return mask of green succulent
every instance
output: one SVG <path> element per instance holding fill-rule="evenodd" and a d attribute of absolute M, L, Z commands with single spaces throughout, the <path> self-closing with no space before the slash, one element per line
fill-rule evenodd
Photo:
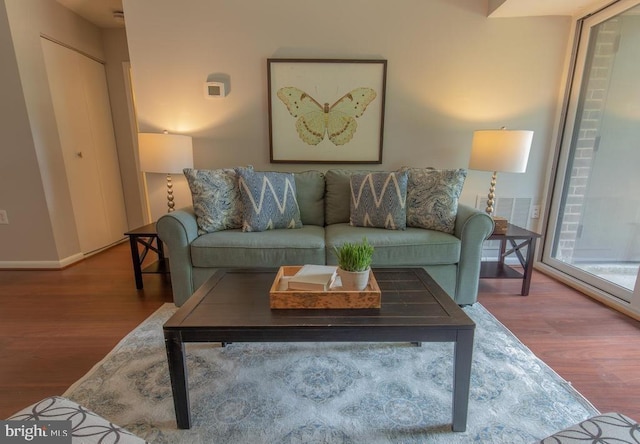
<path fill-rule="evenodd" d="M 363 238 L 362 242 L 346 243 L 338 247 L 334 247 L 334 252 L 337 258 L 338 264 L 340 268 L 346 271 L 352 271 L 357 272 L 366 270 L 371 266 L 374 247 L 368 243 L 367 239 Z"/>

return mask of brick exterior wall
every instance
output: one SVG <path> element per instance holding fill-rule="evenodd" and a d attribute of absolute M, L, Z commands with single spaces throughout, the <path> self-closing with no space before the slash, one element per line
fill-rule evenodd
<path fill-rule="evenodd" d="M 573 156 L 570 160 L 571 171 L 569 185 L 565 192 L 565 204 L 556 252 L 556 258 L 568 263 L 572 263 L 574 247 L 580 234 L 580 228 L 584 211 L 584 201 L 588 191 L 589 179 L 594 158 L 594 154 L 597 150 L 599 130 L 606 104 L 607 95 L 613 63 L 616 55 L 620 33 L 620 26 L 619 19 L 612 18 L 598 26 L 595 39 L 595 47 L 590 48 L 591 54 L 587 59 L 587 63 L 592 62 L 585 69 L 584 77 L 585 82 L 580 99 L 581 103 L 577 115 L 577 138 L 573 141 L 574 147 Z"/>

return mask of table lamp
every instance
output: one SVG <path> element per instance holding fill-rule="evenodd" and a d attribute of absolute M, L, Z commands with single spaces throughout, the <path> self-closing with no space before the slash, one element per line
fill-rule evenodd
<path fill-rule="evenodd" d="M 182 173 L 183 168 L 193 168 L 193 160 L 192 139 L 190 136 L 171 134 L 165 131 L 163 134 L 155 133 L 138 133 L 139 158 L 141 171 L 148 173 L 163 173 L 167 175 L 167 201 L 168 213 L 174 211 L 174 203 L 173 188 L 171 176 L 172 173 Z"/>
<path fill-rule="evenodd" d="M 499 130 L 478 130 L 474 132 L 469 168 L 474 170 L 493 171 L 488 197 L 486 212 L 493 217 L 497 172 L 505 172 L 522 173 L 526 171 L 527 164 L 533 136 L 533 131 L 521 130 L 507 130 L 503 128 Z"/>

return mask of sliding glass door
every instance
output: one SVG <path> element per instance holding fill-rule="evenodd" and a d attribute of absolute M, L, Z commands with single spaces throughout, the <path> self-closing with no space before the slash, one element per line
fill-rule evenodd
<path fill-rule="evenodd" d="M 542 262 L 621 301 L 638 303 L 640 258 L 640 1 L 621 1 L 582 21 L 582 26 L 563 134 L 546 240 Z"/>

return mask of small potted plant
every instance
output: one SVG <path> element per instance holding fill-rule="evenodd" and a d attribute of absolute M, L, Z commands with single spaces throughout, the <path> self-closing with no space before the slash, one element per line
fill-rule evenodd
<path fill-rule="evenodd" d="M 369 279 L 370 268 L 374 251 L 374 247 L 368 243 L 367 239 L 363 238 L 362 242 L 346 243 L 338 247 L 334 247 L 334 251 L 338 262 L 338 274 L 341 278 L 342 286 L 345 290 L 355 290 L 360 291 L 367 287 Z"/>

